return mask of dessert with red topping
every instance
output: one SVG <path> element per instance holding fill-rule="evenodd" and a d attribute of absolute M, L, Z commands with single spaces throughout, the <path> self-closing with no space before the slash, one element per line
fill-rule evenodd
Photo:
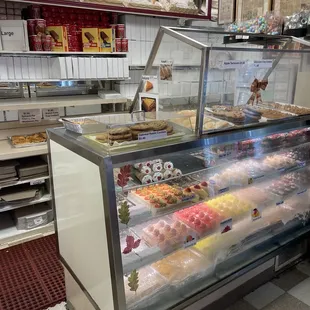
<path fill-rule="evenodd" d="M 143 229 L 143 233 L 142 237 L 149 245 L 154 246 L 158 246 L 163 253 L 166 254 L 174 250 L 179 247 L 181 247 L 186 237 L 192 233 L 191 229 L 181 222 L 177 220 L 169 223 L 164 220 L 160 220 L 160 221 L 150 224 Z"/>
<path fill-rule="evenodd" d="M 209 195 L 208 194 L 198 183 L 197 185 L 191 186 L 191 190 L 198 195 L 200 199 L 204 199 L 208 198 Z"/>
<path fill-rule="evenodd" d="M 217 226 L 221 220 L 221 216 L 215 211 L 209 208 L 205 203 L 201 203 L 186 209 L 181 210 L 174 213 L 174 216 L 181 221 L 197 232 L 199 236 L 203 236 L 213 231 Z"/>

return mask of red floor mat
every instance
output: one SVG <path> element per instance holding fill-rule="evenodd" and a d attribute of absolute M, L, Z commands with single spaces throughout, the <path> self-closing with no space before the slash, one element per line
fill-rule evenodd
<path fill-rule="evenodd" d="M 0 310 L 43 310 L 65 300 L 65 293 L 64 272 L 62 267 L 58 260 L 56 253 L 56 240 L 54 235 L 52 235 L 9 248 L 0 251 Z"/>

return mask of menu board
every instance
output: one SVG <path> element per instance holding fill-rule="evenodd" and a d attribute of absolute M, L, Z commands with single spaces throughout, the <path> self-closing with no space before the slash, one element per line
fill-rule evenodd
<path fill-rule="evenodd" d="M 271 10 L 271 0 L 237 0 L 236 7 L 236 20 L 239 21 L 243 21 L 252 19 L 258 16 L 262 15 Z"/>
<path fill-rule="evenodd" d="M 228 24 L 234 22 L 235 16 L 235 0 L 219 0 L 218 3 L 218 24 Z"/>
<path fill-rule="evenodd" d="M 280 13 L 283 16 L 287 16 L 291 15 L 295 12 L 297 12 L 304 8 L 310 7 L 310 0 L 293 0 L 295 1 L 287 0 L 274 0 L 273 3 L 273 10 Z"/>

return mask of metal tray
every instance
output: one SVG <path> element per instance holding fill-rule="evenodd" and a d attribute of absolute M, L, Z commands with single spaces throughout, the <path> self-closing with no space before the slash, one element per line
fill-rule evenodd
<path fill-rule="evenodd" d="M 80 134 L 88 134 L 92 133 L 101 132 L 107 129 L 107 125 L 99 122 L 87 117 L 80 117 L 76 118 L 64 118 L 60 120 L 63 124 L 66 130 L 67 130 Z M 88 122 L 90 123 L 82 124 L 78 124 L 75 122 L 84 122 L 82 121 Z"/>
<path fill-rule="evenodd" d="M 10 143 L 13 146 L 11 147 L 18 148 L 25 148 L 29 147 L 40 146 L 47 145 L 47 142 L 30 143 L 20 144 L 13 144 L 12 140 L 12 136 L 9 136 L 8 139 Z"/>

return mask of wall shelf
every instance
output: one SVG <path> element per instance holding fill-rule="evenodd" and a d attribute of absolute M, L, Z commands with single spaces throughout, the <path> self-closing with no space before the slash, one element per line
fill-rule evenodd
<path fill-rule="evenodd" d="M 29 230 L 17 230 L 17 229 L 9 213 L 2 213 L 0 219 L 0 249 L 2 249 L 18 244 L 28 241 L 43 237 L 54 233 L 54 223 L 52 222 L 46 225 L 42 226 Z"/>
<path fill-rule="evenodd" d="M 63 96 L 45 97 L 25 98 L 13 99 L 9 99 L 1 100 L 0 107 L 0 111 L 10 110 L 11 111 L 15 110 L 34 109 L 67 107 L 76 106 L 83 106 L 99 104 L 109 104 L 126 103 L 128 98 L 107 99 L 103 99 L 95 95 L 79 95 L 77 96 Z"/>
<path fill-rule="evenodd" d="M 144 8 L 128 7 L 121 5 L 112 5 L 100 3 L 81 2 L 77 1 L 63 0 L 52 0 L 48 2 L 40 0 L 12 0 L 18 2 L 38 4 L 47 5 L 55 5 L 59 6 L 86 9 L 115 12 L 148 16 L 153 16 L 171 18 L 182 18 L 196 20 L 211 20 L 211 1 L 208 10 L 208 15 L 189 14 L 177 12 L 169 12 L 165 11 L 148 9 Z"/>

